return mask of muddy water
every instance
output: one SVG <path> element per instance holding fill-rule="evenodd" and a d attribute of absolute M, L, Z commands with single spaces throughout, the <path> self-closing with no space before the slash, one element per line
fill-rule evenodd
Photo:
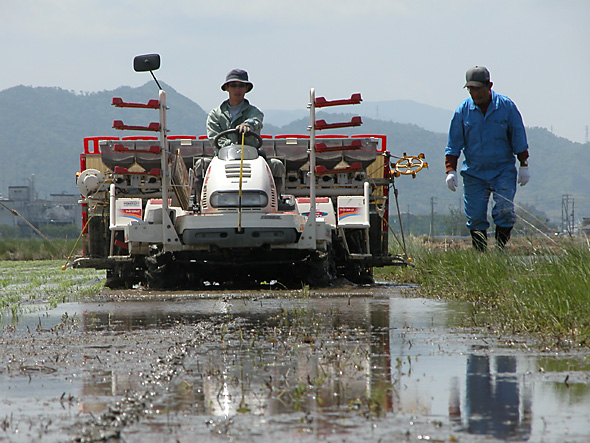
<path fill-rule="evenodd" d="M 590 359 L 588 353 L 542 352 L 517 340 L 504 340 L 462 327 L 469 314 L 463 305 L 407 297 L 407 286 L 379 285 L 363 288 L 346 288 L 315 293 L 263 292 L 152 293 L 147 291 L 105 292 L 100 300 L 62 304 L 56 309 L 28 314 L 2 327 L 3 362 L 0 366 L 0 441 L 140 441 L 144 443 L 175 441 L 356 441 L 506 441 L 581 442 L 590 441 Z"/>

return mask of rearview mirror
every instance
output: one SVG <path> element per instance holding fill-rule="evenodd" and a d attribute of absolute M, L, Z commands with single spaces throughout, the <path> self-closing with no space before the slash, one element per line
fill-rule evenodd
<path fill-rule="evenodd" d="M 160 54 L 147 54 L 145 55 L 139 55 L 134 58 L 134 64 L 133 64 L 135 72 L 140 72 L 153 71 L 159 69 L 160 65 Z"/>

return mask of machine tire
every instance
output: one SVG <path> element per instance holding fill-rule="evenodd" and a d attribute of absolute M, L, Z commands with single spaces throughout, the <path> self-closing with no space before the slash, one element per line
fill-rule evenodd
<path fill-rule="evenodd" d="M 113 268 L 107 270 L 106 275 L 105 287 L 112 289 L 125 289 L 130 288 L 141 281 L 140 275 L 137 271 L 134 263 L 117 263 Z"/>
<path fill-rule="evenodd" d="M 308 259 L 299 270 L 300 281 L 304 284 L 316 288 L 327 287 L 334 279 L 336 275 L 336 269 L 332 254 L 331 252 L 321 253 L 318 252 Z"/>
<path fill-rule="evenodd" d="M 191 282 L 195 285 L 195 279 L 191 279 L 189 273 L 188 268 L 181 263 L 176 261 L 171 253 L 163 254 L 150 256 L 145 258 L 145 262 L 144 281 L 147 287 L 151 289 L 168 289 L 187 288 Z"/>
<path fill-rule="evenodd" d="M 355 284 L 372 284 L 375 282 L 373 276 L 373 269 L 370 267 L 364 266 L 357 263 L 352 263 L 349 261 L 345 267 L 344 271 L 342 273 L 342 277 Z"/>
<path fill-rule="evenodd" d="M 144 280 L 147 287 L 151 289 L 167 289 L 169 285 L 169 262 L 170 258 L 166 255 L 153 255 L 145 258 L 145 276 Z"/>
<path fill-rule="evenodd" d="M 373 270 L 372 268 L 362 267 L 362 268 L 359 273 L 357 283 L 360 284 L 374 284 L 375 282 L 373 275 Z"/>
<path fill-rule="evenodd" d="M 125 289 L 125 280 L 114 270 L 106 270 L 106 276 L 105 287 L 112 289 Z"/>

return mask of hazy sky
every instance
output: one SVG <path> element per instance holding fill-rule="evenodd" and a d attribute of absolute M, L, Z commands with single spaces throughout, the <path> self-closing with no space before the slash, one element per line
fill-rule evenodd
<path fill-rule="evenodd" d="M 131 61 L 136 54 L 161 53 L 162 67 L 155 75 L 208 111 L 227 97 L 219 88 L 229 70 L 236 67 L 247 69 L 255 86 L 248 98 L 262 109 L 306 109 L 310 88 L 316 88 L 316 95 L 331 99 L 348 98 L 352 92 L 361 92 L 365 101 L 408 99 L 453 111 L 467 94 L 463 88 L 465 71 L 475 64 L 489 67 L 496 91 L 512 98 L 521 110 L 526 126 L 540 126 L 575 141 L 586 142 L 590 99 L 590 0 L 287 0 L 166 0 L 0 0 L 2 67 L 0 91 L 17 85 L 54 86 L 78 92 L 110 90 L 123 85 L 140 86 L 151 79 L 148 73 L 134 73 Z"/>

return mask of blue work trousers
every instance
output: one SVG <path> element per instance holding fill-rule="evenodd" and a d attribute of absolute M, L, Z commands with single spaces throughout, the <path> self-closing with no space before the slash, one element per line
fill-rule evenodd
<path fill-rule="evenodd" d="M 464 206 L 465 214 L 468 220 L 466 224 L 469 230 L 487 230 L 490 225 L 487 218 L 487 211 L 490 195 L 492 195 L 494 204 L 492 210 L 492 215 L 495 225 L 503 227 L 513 227 L 516 220 L 513 201 L 516 191 L 517 170 L 514 164 L 510 163 L 496 168 L 482 169 L 469 168 L 461 171 L 464 188 Z"/>

